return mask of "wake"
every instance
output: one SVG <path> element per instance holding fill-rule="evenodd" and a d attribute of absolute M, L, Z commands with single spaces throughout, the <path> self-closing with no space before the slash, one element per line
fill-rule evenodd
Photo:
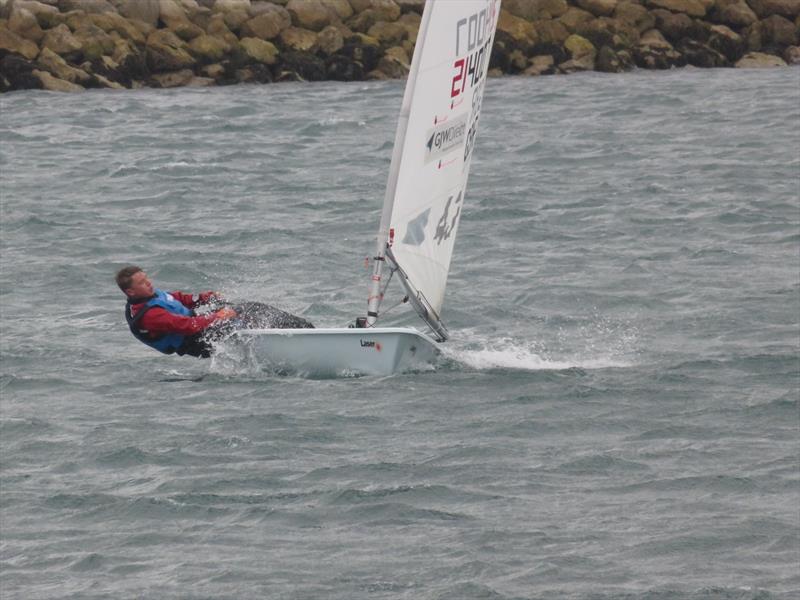
<path fill-rule="evenodd" d="M 619 354 L 619 348 L 600 349 L 593 347 L 582 350 L 563 353 L 559 356 L 554 356 L 539 344 L 521 341 L 506 337 L 497 339 L 472 339 L 468 341 L 455 341 L 442 346 L 442 352 L 445 358 L 472 369 L 482 370 L 505 369 L 527 371 L 550 370 L 624 368 L 634 366 L 634 361 Z"/>

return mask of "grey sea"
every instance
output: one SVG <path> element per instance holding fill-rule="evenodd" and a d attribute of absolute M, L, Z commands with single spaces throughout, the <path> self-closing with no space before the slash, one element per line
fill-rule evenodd
<path fill-rule="evenodd" d="M 0 468 L 0 598 L 539 599 L 787 599 L 800 595 L 800 69 L 763 70 L 697 70 L 490 80 L 443 313 L 453 337 L 435 369 L 386 377 L 307 378 L 276 373 L 225 351 L 206 361 L 157 354 L 130 336 L 113 274 L 126 263 L 140 264 L 164 290 L 221 290 L 228 298 L 269 302 L 324 326 L 344 326 L 365 312 L 369 274 L 363 260 L 373 251 L 403 82 L 288 84 L 203 89 L 92 91 L 76 95 L 24 92 L 0 96 L 2 210 Z M 401 306 L 384 322 L 416 326 L 417 317 Z"/>

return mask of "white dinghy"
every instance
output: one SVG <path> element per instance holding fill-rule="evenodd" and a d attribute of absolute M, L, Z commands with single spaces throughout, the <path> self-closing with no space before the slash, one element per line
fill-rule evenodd
<path fill-rule="evenodd" d="M 367 316 L 356 320 L 355 328 L 317 329 L 242 329 L 235 334 L 258 364 L 282 370 L 319 375 L 355 374 L 384 375 L 419 368 L 434 361 L 439 353 L 437 345 L 450 337 L 440 317 L 451 258 L 462 208 L 501 0 L 426 0 L 400 114 L 373 263 Z M 378 327 L 381 305 L 393 274 L 401 281 L 406 298 L 430 329 L 426 334 L 412 328 Z"/>

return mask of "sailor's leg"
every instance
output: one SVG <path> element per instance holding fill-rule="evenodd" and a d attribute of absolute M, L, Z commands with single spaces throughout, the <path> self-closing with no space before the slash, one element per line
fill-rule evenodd
<path fill-rule="evenodd" d="M 303 318 L 260 302 L 247 302 L 232 306 L 237 313 L 237 319 L 241 323 L 240 328 L 277 328 L 281 329 L 302 328 L 314 328 L 313 324 Z"/>

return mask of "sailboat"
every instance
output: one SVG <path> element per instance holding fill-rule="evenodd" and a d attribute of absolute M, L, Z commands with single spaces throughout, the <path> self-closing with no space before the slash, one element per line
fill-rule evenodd
<path fill-rule="evenodd" d="M 438 360 L 439 345 L 450 337 L 441 317 L 446 282 L 463 204 L 501 0 L 426 0 L 399 118 L 372 266 L 366 316 L 358 318 L 351 328 L 307 329 L 243 329 L 235 334 L 257 362 L 281 369 L 318 375 L 356 374 L 385 375 L 421 368 Z M 400 280 L 406 301 L 415 309 L 427 327 L 426 333 L 410 327 L 379 327 L 382 302 L 392 278 Z"/>

